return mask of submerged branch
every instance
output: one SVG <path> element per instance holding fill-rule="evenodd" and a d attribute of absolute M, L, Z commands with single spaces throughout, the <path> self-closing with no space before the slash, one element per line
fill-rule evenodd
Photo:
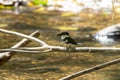
<path fill-rule="evenodd" d="M 59 80 L 69 80 L 77 77 L 88 73 L 93 72 L 97 70 L 102 69 L 109 66 L 116 64 L 120 62 L 120 58 L 107 62 L 100 64 L 91 68 L 90 68 L 80 71 L 77 72 L 62 78 Z"/>

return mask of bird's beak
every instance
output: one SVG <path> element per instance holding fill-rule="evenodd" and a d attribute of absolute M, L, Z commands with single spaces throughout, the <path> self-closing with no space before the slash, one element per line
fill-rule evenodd
<path fill-rule="evenodd" d="M 63 34 L 57 34 L 57 36 L 61 36 Z"/>

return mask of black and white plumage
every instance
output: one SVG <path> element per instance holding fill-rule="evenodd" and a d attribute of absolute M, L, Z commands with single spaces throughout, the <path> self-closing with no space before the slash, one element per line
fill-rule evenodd
<path fill-rule="evenodd" d="M 59 34 L 56 36 L 60 36 L 62 41 L 66 43 L 66 44 L 70 44 L 77 45 L 77 42 L 73 39 L 71 38 L 68 32 L 63 32 Z"/>
<path fill-rule="evenodd" d="M 99 31 L 95 34 L 93 35 L 96 40 L 97 40 L 102 44 L 106 46 L 112 46 L 112 45 L 120 43 L 120 24 L 115 24 L 117 25 L 113 25 L 103 29 Z"/>

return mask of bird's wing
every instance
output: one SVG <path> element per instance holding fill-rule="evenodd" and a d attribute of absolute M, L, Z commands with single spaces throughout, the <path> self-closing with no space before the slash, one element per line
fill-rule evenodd
<path fill-rule="evenodd" d="M 68 42 L 69 42 L 73 44 L 77 45 L 77 43 L 74 39 L 70 38 L 69 37 Z"/>

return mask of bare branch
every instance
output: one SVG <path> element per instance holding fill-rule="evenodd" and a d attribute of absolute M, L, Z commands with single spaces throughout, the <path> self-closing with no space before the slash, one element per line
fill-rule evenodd
<path fill-rule="evenodd" d="M 17 32 L 7 30 L 3 29 L 0 28 L 0 31 L 6 33 L 15 35 L 25 38 L 32 40 L 40 44 L 41 46 L 43 46 L 38 48 L 41 49 L 48 48 L 53 49 L 66 50 L 66 48 L 65 47 L 57 46 L 51 46 L 46 43 L 43 41 L 37 38 L 30 36 Z"/>
<path fill-rule="evenodd" d="M 40 50 L 41 47 L 38 48 L 40 49 L 36 49 L 32 48 L 34 49 L 30 48 L 25 48 L 27 49 L 21 48 L 12 48 L 4 49 L 0 49 L 0 54 L 4 52 L 22 52 L 25 53 L 23 52 L 30 53 L 36 53 L 45 52 L 49 52 L 53 50 L 51 48 L 45 49 L 47 50 L 43 49 L 45 50 Z"/>
<path fill-rule="evenodd" d="M 47 48 L 55 50 L 61 50 L 65 51 L 67 49 L 64 47 L 60 46 L 56 46 L 48 45 L 47 43 L 47 46 L 37 47 L 20 47 L 19 49 L 34 50 L 39 50 Z"/>
<path fill-rule="evenodd" d="M 120 50 L 120 48 L 112 47 L 77 47 L 74 49 L 78 51 L 81 50 Z"/>
<path fill-rule="evenodd" d="M 40 40 L 37 38 L 30 36 L 17 32 L 7 30 L 3 29 L 0 28 L 0 31 L 5 33 L 12 34 L 25 38 L 29 39 L 34 41 L 47 47 L 48 45 L 44 42 L 41 40 Z"/>
<path fill-rule="evenodd" d="M 14 52 L 2 52 L 4 53 L 0 53 L 0 66 L 1 66 L 7 62 L 8 62 L 11 57 L 16 53 Z M 30 43 L 31 41 L 27 39 L 24 39 L 22 40 L 12 47 L 10 48 L 17 48 L 23 46 L 24 46 Z M 38 30 L 36 31 L 35 32 L 31 34 L 31 36 L 35 36 L 35 37 L 39 36 L 39 31 Z"/>
<path fill-rule="evenodd" d="M 0 53 L 3 52 L 1 53 L 6 52 L 21 52 L 34 53 L 39 53 L 40 51 L 27 50 L 18 49 L 14 49 L 10 48 L 11 49 L 0 49 Z"/>
<path fill-rule="evenodd" d="M 120 58 L 107 62 L 101 64 L 93 67 L 91 68 L 90 68 L 80 71 L 77 72 L 67 76 L 60 79 L 58 80 L 69 80 L 77 77 L 91 72 L 104 68 L 109 66 L 112 65 L 116 64 L 120 62 Z"/>

